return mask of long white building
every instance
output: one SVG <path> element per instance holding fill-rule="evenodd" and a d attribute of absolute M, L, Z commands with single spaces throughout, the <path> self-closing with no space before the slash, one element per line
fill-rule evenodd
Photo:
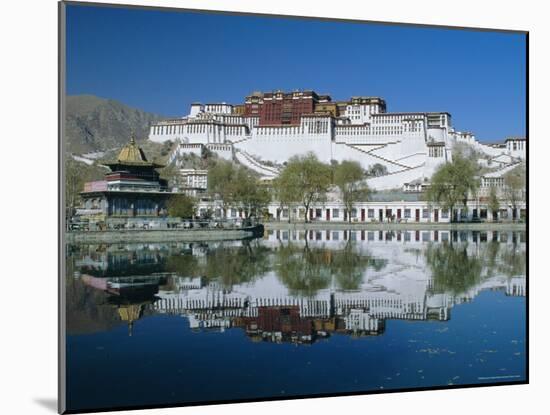
<path fill-rule="evenodd" d="M 383 99 L 374 97 L 353 97 L 349 101 L 332 102 L 329 96 L 319 96 L 313 91 L 286 93 L 280 91 L 273 93 L 256 93 L 250 96 L 243 105 L 217 104 L 192 104 L 189 114 L 181 118 L 162 121 L 151 126 L 149 139 L 156 142 L 174 141 L 179 144 L 175 150 L 173 157 L 207 148 L 226 159 L 233 158 L 267 178 L 275 177 L 281 165 L 293 156 L 313 152 L 322 162 L 356 160 L 366 169 L 376 164 L 386 167 L 387 174 L 369 180 L 369 186 L 379 190 L 395 188 L 419 179 L 430 178 L 437 166 L 452 159 L 452 150 L 455 143 L 462 142 L 491 157 L 506 153 L 516 158 L 525 158 L 526 150 L 525 139 L 509 139 L 505 145 L 493 146 L 480 143 L 472 134 L 456 131 L 452 126 L 450 113 L 444 112 L 386 112 L 386 104 Z"/>

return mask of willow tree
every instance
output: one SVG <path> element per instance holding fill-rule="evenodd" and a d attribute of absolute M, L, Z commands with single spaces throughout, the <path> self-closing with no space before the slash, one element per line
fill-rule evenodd
<path fill-rule="evenodd" d="M 263 209 L 267 207 L 272 197 L 264 184 L 260 183 L 259 179 L 249 170 L 243 167 L 239 167 L 235 175 L 234 181 L 231 185 L 234 190 L 233 198 L 235 205 L 245 210 L 246 217 L 257 216 L 255 217 L 260 217 Z"/>
<path fill-rule="evenodd" d="M 493 216 L 493 218 L 496 218 L 500 209 L 500 202 L 498 197 L 496 188 L 493 185 L 490 190 L 489 196 L 488 199 L 488 207 L 491 212 Z"/>
<path fill-rule="evenodd" d="M 278 203 L 279 207 L 279 211 L 282 212 L 284 208 L 287 208 L 289 213 L 288 216 L 288 222 L 291 223 L 291 214 L 290 214 L 292 207 L 298 203 L 298 197 L 294 193 L 294 188 L 288 185 L 288 181 L 287 178 L 282 178 L 279 176 L 273 180 L 272 185 L 273 196 L 274 200 Z M 276 218 L 279 219 L 279 216 Z"/>
<path fill-rule="evenodd" d="M 331 170 L 330 166 L 319 161 L 315 155 L 310 152 L 305 155 L 292 157 L 288 162 L 286 166 L 281 173 L 278 180 L 278 185 L 280 189 L 286 196 L 287 200 L 300 205 L 304 208 L 305 212 L 304 219 L 308 223 L 308 213 L 311 206 L 316 204 L 325 200 L 328 191 L 331 183 Z"/>
<path fill-rule="evenodd" d="M 236 177 L 238 173 L 236 166 L 232 162 L 221 160 L 208 170 L 208 190 L 210 194 L 218 196 L 221 201 L 223 214 L 224 218 L 227 217 L 227 209 L 234 203 L 235 197 L 235 189 Z"/>
<path fill-rule="evenodd" d="M 460 204 L 465 208 L 467 207 L 467 202 L 470 195 L 475 195 L 479 186 L 479 182 L 476 176 L 477 168 L 474 162 L 458 153 L 453 157 L 452 162 L 446 163 L 441 165 L 432 176 L 430 186 L 427 192 L 428 201 L 438 204 L 443 209 L 450 210 L 452 219 L 455 207 Z"/>
<path fill-rule="evenodd" d="M 365 173 L 361 166 L 357 161 L 345 160 L 338 164 L 334 168 L 334 183 L 339 189 L 342 195 L 342 199 L 348 213 L 348 222 L 351 222 L 351 212 L 355 203 L 362 200 L 366 200 L 368 193 L 368 188 L 363 179 L 365 178 Z"/>
<path fill-rule="evenodd" d="M 196 208 L 196 200 L 192 197 L 181 193 L 179 194 L 172 194 L 169 198 L 167 202 L 167 207 L 168 215 L 172 217 L 187 218 L 191 218 L 194 216 Z"/>
<path fill-rule="evenodd" d="M 513 219 L 517 219 L 517 209 L 519 204 L 525 200 L 526 180 L 526 168 L 524 163 L 521 163 L 520 165 L 504 175 L 504 193 L 507 200 L 513 208 Z"/>

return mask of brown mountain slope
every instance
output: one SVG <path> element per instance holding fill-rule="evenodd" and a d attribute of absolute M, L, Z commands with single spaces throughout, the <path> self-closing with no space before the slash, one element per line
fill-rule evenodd
<path fill-rule="evenodd" d="M 97 151 L 103 151 L 120 147 L 128 142 L 130 134 L 134 131 L 137 141 L 147 139 L 150 124 L 167 117 L 142 111 L 128 106 L 115 100 L 105 99 L 90 95 L 67 96 L 66 103 L 66 127 L 65 148 L 67 152 L 78 154 Z"/>

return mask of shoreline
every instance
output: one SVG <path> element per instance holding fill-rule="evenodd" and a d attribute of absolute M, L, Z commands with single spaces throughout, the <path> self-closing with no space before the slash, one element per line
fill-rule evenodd
<path fill-rule="evenodd" d="M 255 227 L 253 228 L 231 229 L 192 229 L 132 230 L 100 231 L 79 231 L 65 232 L 64 238 L 66 243 L 71 244 L 119 243 L 161 242 L 189 242 L 212 241 L 239 240 L 251 238 L 257 235 L 263 235 L 263 228 Z"/>
<path fill-rule="evenodd" d="M 328 229 L 333 230 L 345 230 L 349 229 L 370 230 L 472 230 L 476 231 L 497 230 L 524 231 L 528 228 L 525 223 L 500 222 L 468 223 L 419 223 L 415 222 L 411 223 L 368 223 L 354 222 L 350 223 L 342 222 L 290 222 L 264 222 L 265 230 L 308 230 L 313 229 L 324 230 Z"/>
<path fill-rule="evenodd" d="M 505 231 L 525 231 L 527 228 L 525 223 L 500 222 L 496 223 L 375 223 L 315 222 L 266 222 L 261 226 L 239 229 L 194 229 L 130 230 L 102 231 L 73 231 L 64 233 L 64 242 L 70 244 L 122 243 L 159 242 L 191 242 L 239 240 L 263 236 L 265 231 L 282 230 L 376 230 L 395 231 L 418 230 L 459 230 L 482 231 L 498 230 Z"/>

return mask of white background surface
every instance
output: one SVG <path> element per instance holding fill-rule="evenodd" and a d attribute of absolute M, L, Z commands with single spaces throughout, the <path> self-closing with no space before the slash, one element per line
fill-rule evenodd
<path fill-rule="evenodd" d="M 0 374 L 2 380 L 0 406 L 2 413 L 49 414 L 54 412 L 57 388 L 57 200 L 57 6 L 54 0 L 3 1 L 0 17 L 1 52 L 0 75 L 0 101 L 2 108 L 0 147 L 2 183 L 0 236 L 2 265 L 0 273 L 2 292 L 0 303 L 1 332 L 0 353 L 1 359 Z M 325 414 L 338 412 L 403 413 L 409 414 L 443 412 L 447 414 L 481 413 L 506 414 L 546 412 L 549 395 L 548 335 L 549 327 L 547 307 L 550 275 L 545 260 L 550 244 L 547 239 L 548 215 L 544 216 L 550 192 L 548 185 L 550 145 L 547 110 L 550 44 L 548 14 L 542 1 L 406 1 L 362 1 L 340 0 L 331 2 L 288 0 L 267 1 L 221 0 L 131 1 L 136 4 L 163 5 L 195 8 L 407 22 L 530 30 L 530 220 L 530 269 L 531 385 L 519 386 L 317 399 L 144 411 L 140 413 L 191 414 L 258 414 L 306 412 Z"/>

